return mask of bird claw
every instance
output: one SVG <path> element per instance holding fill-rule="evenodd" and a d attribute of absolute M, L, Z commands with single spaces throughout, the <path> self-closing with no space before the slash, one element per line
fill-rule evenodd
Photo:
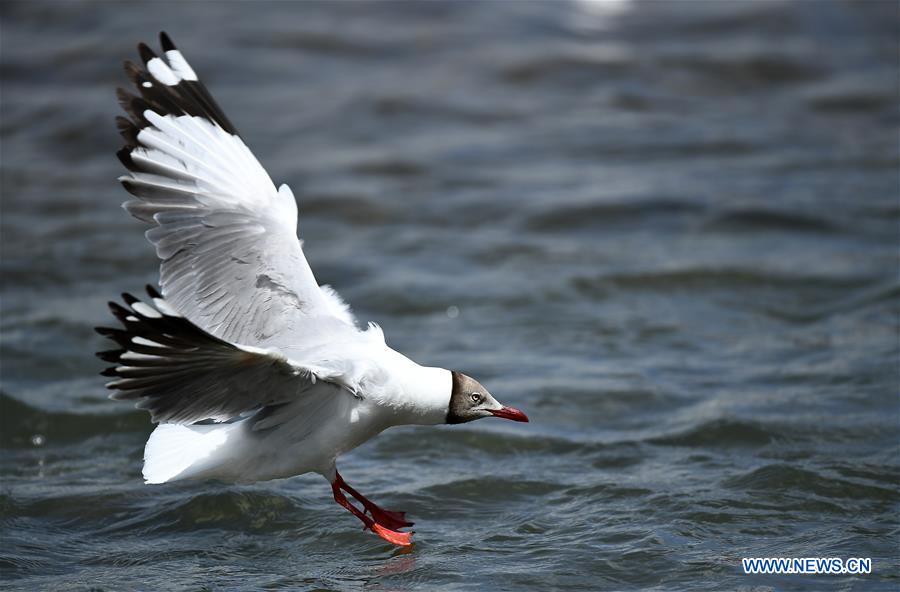
<path fill-rule="evenodd" d="M 390 529 L 398 529 L 404 527 L 410 527 L 415 523 L 405 520 L 405 512 L 386 510 L 377 507 L 368 509 L 374 521 Z"/>
<path fill-rule="evenodd" d="M 413 533 L 401 532 L 389 529 L 377 523 L 373 523 L 372 530 L 383 539 L 393 544 L 401 546 L 410 546 L 411 542 L 410 539 Z"/>

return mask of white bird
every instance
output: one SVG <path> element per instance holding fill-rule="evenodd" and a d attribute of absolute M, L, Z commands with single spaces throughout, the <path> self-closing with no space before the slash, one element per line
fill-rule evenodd
<path fill-rule="evenodd" d="M 118 343 L 120 349 L 97 353 L 114 365 L 102 373 L 111 377 L 112 398 L 134 400 L 157 424 L 145 447 L 143 476 L 150 485 L 184 479 L 214 478 L 244 482 L 284 478 L 315 471 L 330 481 L 334 499 L 385 540 L 402 546 L 411 544 L 404 513 L 382 509 L 345 483 L 336 468 L 336 458 L 392 426 L 461 423 L 490 416 L 528 422 L 523 412 L 501 404 L 477 381 L 459 372 L 419 365 L 386 345 L 381 328 L 372 323 L 360 330 L 348 307 L 331 287 L 317 284 L 296 233 L 297 205 L 287 185 L 275 186 L 169 37 L 161 32 L 162 57 L 143 44 L 138 46 L 144 67 L 126 61 L 125 70 L 141 96 L 118 89 L 118 99 L 130 118 L 117 117 L 117 125 L 127 144 L 118 154 L 129 173 L 119 179 L 134 198 L 122 205 L 133 216 L 153 226 L 145 233 L 159 255 L 161 295 L 148 286 L 152 306 L 124 293 L 125 306 L 109 303 L 122 329 L 97 328 L 98 332 Z M 344 491 L 361 504 L 360 510 L 345 497 Z"/>

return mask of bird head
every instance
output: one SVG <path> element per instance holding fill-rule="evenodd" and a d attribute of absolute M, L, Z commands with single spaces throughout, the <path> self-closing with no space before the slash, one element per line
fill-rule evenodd
<path fill-rule="evenodd" d="M 496 400 L 483 385 L 471 377 L 456 371 L 452 371 L 452 388 L 447 419 L 448 424 L 464 423 L 485 417 L 498 417 L 514 421 L 525 422 L 529 421 L 526 415 L 521 411 L 512 407 L 505 406 Z"/>

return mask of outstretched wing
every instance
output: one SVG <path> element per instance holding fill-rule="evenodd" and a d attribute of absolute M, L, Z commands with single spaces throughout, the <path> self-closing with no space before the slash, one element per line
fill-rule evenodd
<path fill-rule="evenodd" d="M 207 419 L 225 421 L 248 411 L 295 401 L 316 385 L 317 377 L 313 371 L 288 359 L 276 350 L 236 345 L 211 335 L 172 311 L 158 293 L 148 286 L 154 306 L 149 305 L 128 294 L 122 294 L 126 307 L 110 301 L 110 309 L 123 325 L 123 329 L 97 328 L 97 332 L 117 342 L 121 349 L 99 352 L 98 357 L 115 364 L 102 373 L 114 379 L 105 386 L 116 391 L 111 397 L 120 400 L 137 400 L 139 408 L 148 409 L 154 422 L 190 424 Z"/>
<path fill-rule="evenodd" d="M 134 217 L 154 225 L 146 234 L 161 260 L 160 283 L 165 300 L 179 312 L 211 334 L 228 341 L 252 345 L 264 344 L 296 330 L 306 317 L 331 316 L 351 325 L 356 325 L 347 307 L 330 287 L 317 285 L 296 235 L 297 207 L 290 189 L 284 184 L 277 190 L 268 175 L 168 36 L 161 32 L 162 58 L 144 44 L 138 45 L 143 67 L 127 61 L 125 69 L 141 96 L 119 89 L 117 97 L 130 118 L 117 117 L 117 125 L 127 144 L 118 154 L 129 173 L 119 179 L 135 198 L 123 205 Z"/>

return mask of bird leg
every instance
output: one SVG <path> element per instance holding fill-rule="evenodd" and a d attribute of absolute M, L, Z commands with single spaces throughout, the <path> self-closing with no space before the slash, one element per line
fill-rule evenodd
<path fill-rule="evenodd" d="M 338 474 L 332 484 L 332 488 L 334 499 L 338 504 L 345 508 L 364 523 L 364 528 L 371 530 L 385 540 L 393 544 L 404 546 L 409 546 L 412 533 L 400 532 L 392 529 L 374 520 L 375 515 L 374 511 L 372 519 L 349 502 L 341 490 L 343 488 L 348 490 L 354 498 L 361 500 L 362 496 L 350 489 Z M 390 524 L 397 529 L 396 523 Z"/>
<path fill-rule="evenodd" d="M 365 510 L 369 512 L 374 520 L 378 523 L 393 529 L 413 526 L 414 523 L 405 520 L 405 512 L 388 510 L 380 507 L 357 491 L 344 481 L 338 473 L 335 480 L 339 487 L 348 493 L 362 504 Z"/>

